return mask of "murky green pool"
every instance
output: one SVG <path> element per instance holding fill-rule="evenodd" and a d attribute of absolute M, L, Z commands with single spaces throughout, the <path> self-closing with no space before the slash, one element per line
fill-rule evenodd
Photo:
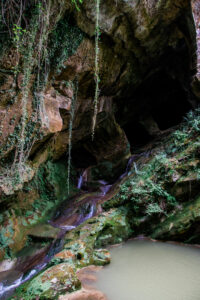
<path fill-rule="evenodd" d="M 98 279 L 94 286 L 103 292 L 107 296 L 108 300 L 200 300 L 200 249 L 191 247 L 158 242 L 154 242 L 146 240 L 132 240 L 121 246 L 111 249 L 112 263 L 104 268 L 97 275 Z"/>

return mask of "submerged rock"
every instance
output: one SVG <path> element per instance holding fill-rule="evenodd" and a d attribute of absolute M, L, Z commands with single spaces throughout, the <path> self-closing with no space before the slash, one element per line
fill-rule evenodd
<path fill-rule="evenodd" d="M 106 296 L 101 292 L 96 290 L 89 290 L 83 289 L 83 290 L 73 293 L 69 295 L 61 296 L 60 295 L 59 300 L 107 300 Z"/>

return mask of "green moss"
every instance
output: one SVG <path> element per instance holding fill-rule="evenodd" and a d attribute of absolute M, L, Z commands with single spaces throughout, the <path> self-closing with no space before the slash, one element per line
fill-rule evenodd
<path fill-rule="evenodd" d="M 83 33 L 79 28 L 72 24 L 71 24 L 69 15 L 66 15 L 64 18 L 59 21 L 55 29 L 50 36 L 49 47 L 49 57 L 51 65 L 55 69 L 57 73 L 61 73 L 61 68 L 64 68 L 64 63 L 67 59 L 69 57 L 74 54 L 81 42 L 83 38 Z"/>
<path fill-rule="evenodd" d="M 199 220 L 200 216 L 200 197 L 196 197 L 198 198 L 194 201 L 191 201 L 183 206 L 178 212 L 171 215 L 162 223 L 157 226 L 156 227 L 151 235 L 152 238 L 167 239 L 168 237 L 172 237 L 174 236 L 175 238 L 179 236 L 179 238 L 186 233 L 194 222 Z"/>
<path fill-rule="evenodd" d="M 25 184 L 23 189 L 24 197 L 24 201 L 21 208 L 16 201 L 16 195 L 11 195 L 9 201 L 16 202 L 16 205 L 12 204 L 12 210 L 3 211 L 0 215 L 2 228 L 0 235 L 0 245 L 1 249 L 9 249 L 10 245 L 13 248 L 14 243 L 13 236 L 16 235 L 15 229 L 15 225 L 12 220 L 17 217 L 17 223 L 21 231 L 17 233 L 18 235 L 25 234 L 25 228 L 28 228 L 38 223 L 50 218 L 60 203 L 68 198 L 67 189 L 67 160 L 63 159 L 55 162 L 49 160 L 44 164 L 40 166 L 34 178 L 31 182 Z M 70 181 L 71 191 L 72 194 L 77 191 L 76 187 L 73 185 L 73 181 Z M 36 197 L 39 193 L 39 197 L 33 199 L 29 198 L 29 193 L 33 192 L 33 197 Z M 72 179 L 75 174 L 73 170 L 72 175 Z M 8 202 L 8 196 L 4 199 Z M 26 200 L 26 193 L 28 198 Z"/>

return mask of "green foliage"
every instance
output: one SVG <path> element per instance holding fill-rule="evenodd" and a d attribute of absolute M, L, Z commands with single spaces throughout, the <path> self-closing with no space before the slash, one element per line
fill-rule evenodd
<path fill-rule="evenodd" d="M 177 207 L 178 203 L 174 196 L 170 192 L 170 186 L 173 186 L 176 181 L 183 176 L 184 177 L 190 176 L 191 173 L 197 176 L 197 181 L 200 177 L 199 172 L 200 167 L 198 161 L 198 151 L 200 144 L 198 135 L 200 131 L 200 109 L 195 109 L 197 110 L 188 113 L 184 123 L 174 132 L 163 141 L 164 146 L 162 151 L 153 156 L 146 165 L 139 166 L 135 163 L 132 169 L 132 175 L 126 182 L 121 185 L 120 190 L 114 201 L 112 200 L 115 205 L 126 203 L 131 199 L 133 206 L 133 210 L 141 215 L 141 213 L 149 215 L 157 213 L 166 215 L 172 210 Z"/>
<path fill-rule="evenodd" d="M 71 0 L 73 4 L 74 4 L 77 10 L 80 11 L 80 9 L 78 3 L 81 4 L 83 3 L 83 0 Z M 77 3 L 77 2 L 79 2 Z"/>
<path fill-rule="evenodd" d="M 193 136 L 199 133 L 200 131 L 200 107 L 196 109 L 191 111 L 186 115 L 185 120 L 182 124 L 179 129 L 175 131 L 172 135 L 172 139 L 170 141 L 170 145 L 167 150 L 167 154 L 175 153 L 176 152 L 184 148 Z"/>
<path fill-rule="evenodd" d="M 165 190 L 159 182 L 155 183 L 152 179 L 148 178 L 143 178 L 146 176 L 139 176 L 134 180 L 132 179 L 127 181 L 121 185 L 120 190 L 118 197 L 124 201 L 131 200 L 133 204 L 133 208 L 136 213 L 143 211 L 146 215 L 147 214 L 155 213 L 154 208 L 158 211 L 157 212 L 166 214 L 169 208 L 177 205 L 176 199 Z M 161 206 L 163 201 L 165 204 L 166 212 Z"/>
<path fill-rule="evenodd" d="M 150 203 L 147 207 L 146 211 L 147 215 L 150 215 L 159 213 L 163 213 L 163 211 L 159 205 L 157 204 L 159 203 Z"/>
<path fill-rule="evenodd" d="M 187 114 L 186 119 L 188 129 L 190 129 L 191 130 L 190 132 L 191 134 L 191 131 L 194 132 L 195 132 L 199 133 L 200 131 L 200 108 L 195 109 L 197 110 L 191 111 Z"/>
<path fill-rule="evenodd" d="M 14 35 L 13 42 L 22 58 L 23 74 L 23 80 L 21 90 L 22 97 L 21 98 L 22 110 L 21 125 L 21 129 L 18 142 L 17 144 L 15 156 L 14 165 L 18 170 L 21 180 L 23 177 L 24 165 L 27 159 L 31 148 L 33 144 L 29 143 L 30 136 L 27 136 L 27 127 L 28 119 L 27 104 L 30 91 L 30 83 L 33 70 L 35 63 L 36 63 L 35 58 L 35 48 L 37 41 L 37 35 L 39 28 L 39 23 L 38 19 L 40 16 L 40 8 L 37 7 L 33 12 L 29 27 L 26 29 L 21 29 L 23 28 L 15 23 L 13 29 Z M 19 67 L 19 61 L 16 70 L 18 72 L 17 68 Z"/>
<path fill-rule="evenodd" d="M 20 45 L 18 44 L 24 42 L 22 41 L 24 33 L 28 32 L 25 30 L 27 29 L 23 29 L 20 25 L 19 27 L 17 24 L 14 24 L 13 29 L 14 39 L 13 37 L 14 44 Z"/>
<path fill-rule="evenodd" d="M 4 249 L 9 245 L 14 243 L 10 236 L 8 235 L 7 230 L 6 228 L 1 228 L 0 235 L 0 248 L 3 249 Z"/>
<path fill-rule="evenodd" d="M 83 38 L 83 32 L 77 27 L 71 24 L 70 25 L 70 20 L 69 16 L 65 16 L 64 18 L 59 21 L 55 29 L 51 34 L 50 36 L 48 48 L 49 48 L 49 58 L 51 66 L 55 69 L 57 73 L 61 73 L 61 68 L 65 68 L 64 63 L 67 59 L 69 57 L 74 54 L 77 48 L 80 44 Z"/>

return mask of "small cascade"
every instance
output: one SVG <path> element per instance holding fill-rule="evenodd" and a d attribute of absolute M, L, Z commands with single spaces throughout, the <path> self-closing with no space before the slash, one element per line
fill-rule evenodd
<path fill-rule="evenodd" d="M 102 195 L 104 196 L 108 193 L 112 186 L 113 185 L 104 185 L 100 187 L 101 192 L 102 190 Z"/>
<path fill-rule="evenodd" d="M 71 230 L 75 228 L 76 228 L 76 226 L 68 225 L 64 226 L 66 225 L 58 227 L 64 230 L 66 230 L 66 232 Z"/>
<path fill-rule="evenodd" d="M 7 283 L 7 280 L 6 280 L 2 282 L 0 282 L 0 299 L 2 300 L 7 299 L 16 288 L 23 283 L 23 274 L 17 276 L 20 276 L 16 279 L 13 279 L 13 282 L 12 279 L 11 279 L 9 283 Z M 12 278 L 12 273 L 10 271 L 9 279 L 10 277 Z"/>
<path fill-rule="evenodd" d="M 81 188 L 83 184 L 83 175 L 81 174 L 78 180 L 78 183 L 77 188 L 80 189 L 81 189 Z"/>
<path fill-rule="evenodd" d="M 39 264 L 33 269 L 28 272 L 24 272 L 12 270 L 11 271 L 1 272 L 4 273 L 9 273 L 4 275 L 6 275 L 5 281 L 1 279 L 0 286 L 0 298 L 1 300 L 5 300 L 12 295 L 17 287 L 31 279 L 31 278 L 37 274 L 46 267 L 47 263 L 48 262 L 44 262 Z"/>
<path fill-rule="evenodd" d="M 90 204 L 90 210 L 88 214 L 87 216 L 86 214 L 85 220 L 87 220 L 93 217 L 95 213 L 96 204 L 95 203 L 91 203 L 93 204 Z"/>
<path fill-rule="evenodd" d="M 99 180 L 98 182 L 103 185 L 107 185 L 107 182 L 103 180 Z"/>
<path fill-rule="evenodd" d="M 81 175 L 80 176 L 78 180 L 78 183 L 77 188 L 80 189 L 82 188 L 84 183 L 87 182 L 88 178 L 88 169 L 85 169 Z"/>

